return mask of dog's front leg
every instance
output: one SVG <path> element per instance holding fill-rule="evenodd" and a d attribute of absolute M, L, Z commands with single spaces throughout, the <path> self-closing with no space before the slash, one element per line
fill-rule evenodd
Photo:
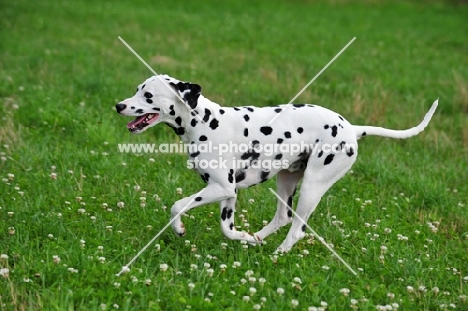
<path fill-rule="evenodd" d="M 173 230 L 179 235 L 182 236 L 185 234 L 185 228 L 180 218 L 180 212 L 184 213 L 196 207 L 207 204 L 217 202 L 231 198 L 236 198 L 235 187 L 232 185 L 223 185 L 216 183 L 211 184 L 207 184 L 209 185 L 201 191 L 188 197 L 182 199 L 178 201 L 172 206 L 171 211 L 172 219 L 175 219 L 172 223 Z"/>
<path fill-rule="evenodd" d="M 243 231 L 236 231 L 234 224 L 234 218 L 236 198 L 235 197 L 220 201 L 221 221 L 221 229 L 224 235 L 228 238 L 232 240 L 243 240 L 248 242 L 252 244 L 260 244 L 260 239 L 256 236 L 250 233 Z"/>

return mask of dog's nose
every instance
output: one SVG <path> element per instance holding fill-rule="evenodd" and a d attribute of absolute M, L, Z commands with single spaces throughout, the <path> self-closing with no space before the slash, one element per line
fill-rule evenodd
<path fill-rule="evenodd" d="M 124 110 L 126 109 L 126 105 L 121 103 L 117 104 L 115 106 L 117 113 L 119 113 Z"/>

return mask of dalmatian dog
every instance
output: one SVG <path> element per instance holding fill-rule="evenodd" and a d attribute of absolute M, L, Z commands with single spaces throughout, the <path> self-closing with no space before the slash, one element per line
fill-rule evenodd
<path fill-rule="evenodd" d="M 271 107 L 222 107 L 201 95 L 201 87 L 196 84 L 180 81 L 166 75 L 158 75 L 149 78 L 137 87 L 135 95 L 116 104 L 115 108 L 120 115 L 137 117 L 126 125 L 128 130 L 136 135 L 160 123 L 169 125 L 186 145 L 194 147 L 210 144 L 210 151 L 193 148 L 189 151 L 188 167 L 195 169 L 206 184 L 203 191 L 175 202 L 171 209 L 172 228 L 181 237 L 187 232 L 180 218 L 181 212 L 214 202 L 220 202 L 221 229 L 226 238 L 258 244 L 281 227 L 292 222 L 289 232 L 275 252 L 288 252 L 296 242 L 305 236 L 305 224 L 327 190 L 348 171 L 356 160 L 358 149 L 357 141 L 362 137 L 372 135 L 401 139 L 417 135 L 428 125 L 437 107 L 438 101 L 434 103 L 420 124 L 408 130 L 392 130 L 379 127 L 352 125 L 340 115 L 323 107 L 307 104 L 282 105 Z M 265 181 L 277 175 L 277 193 L 279 198 L 276 212 L 271 222 L 254 234 L 236 230 L 234 220 L 237 189 L 247 188 Z M 296 212 L 298 217 L 293 217 L 292 204 L 298 184 L 302 180 Z M 223 148 L 223 154 L 218 151 L 227 144 L 230 148 Z M 196 164 L 211 163 L 204 166 Z"/>

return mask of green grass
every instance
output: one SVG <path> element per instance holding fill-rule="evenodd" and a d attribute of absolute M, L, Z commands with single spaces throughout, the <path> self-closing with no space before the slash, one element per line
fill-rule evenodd
<path fill-rule="evenodd" d="M 105 305 L 108 310 L 252 310 L 257 303 L 264 310 L 292 310 L 291 300 L 298 300 L 297 311 L 326 302 L 329 310 L 347 310 L 356 299 L 355 308 L 374 311 L 377 305 L 399 304 L 400 310 L 437 310 L 454 303 L 459 310 L 467 309 L 468 189 L 468 73 L 467 6 L 457 2 L 325 1 L 174 1 L 41 1 L 33 3 L 21 0 L 0 4 L 0 116 L 0 255 L 0 268 L 9 268 L 9 275 L 0 279 L 0 310 L 99 310 Z M 313 238 L 300 241 L 291 252 L 274 260 L 270 256 L 286 235 L 287 227 L 268 238 L 266 246 L 245 248 L 241 243 L 224 239 L 219 228 L 219 212 L 216 204 L 193 210 L 184 220 L 188 233 L 181 239 L 168 230 L 134 264 L 130 273 L 117 277 L 116 273 L 168 222 L 170 206 L 178 199 L 201 190 L 203 183 L 197 175 L 185 169 L 186 156 L 170 154 L 140 155 L 118 153 L 117 143 L 157 143 L 178 142 L 172 130 L 162 125 L 138 136 L 129 135 L 124 125 L 130 120 L 116 115 L 112 105 L 132 95 L 136 85 L 152 74 L 116 37 L 124 38 L 156 71 L 202 85 L 204 95 L 225 106 L 245 105 L 265 106 L 288 102 L 353 36 L 358 39 L 296 101 L 322 105 L 343 114 L 351 123 L 403 128 L 416 125 L 436 98 L 440 98 L 440 107 L 425 133 L 403 142 L 371 137 L 361 140 L 360 155 L 351 174 L 346 175 L 324 197 L 309 222 L 359 274 L 355 277 Z M 267 188 L 276 186 L 274 181 L 239 192 L 237 220 L 242 213 L 254 232 L 273 217 L 276 202 Z M 348 297 L 339 292 L 343 287 L 351 290 Z M 141 197 L 146 197 L 146 207 L 140 207 Z M 437 233 L 427 223 L 438 223 Z M 249 269 L 257 281 L 248 281 Z M 160 264 L 168 264 L 167 271 L 160 271 Z M 249 288 L 255 288 L 257 294 L 250 296 Z M 211 277 L 204 263 L 214 270 Z"/>

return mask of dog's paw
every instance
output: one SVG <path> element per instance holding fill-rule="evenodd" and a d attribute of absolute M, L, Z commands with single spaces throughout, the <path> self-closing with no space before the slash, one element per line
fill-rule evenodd
<path fill-rule="evenodd" d="M 179 223 L 177 226 L 173 226 L 173 229 L 175 233 L 181 237 L 185 236 L 186 232 L 185 227 L 183 223 Z"/>
<path fill-rule="evenodd" d="M 287 253 L 291 248 L 292 247 L 288 247 L 282 244 L 275 250 L 276 251 L 272 254 L 277 255 L 279 255 Z"/>

